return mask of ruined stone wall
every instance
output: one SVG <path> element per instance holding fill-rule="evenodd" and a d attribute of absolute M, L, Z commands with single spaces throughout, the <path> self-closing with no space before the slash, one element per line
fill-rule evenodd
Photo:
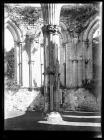
<path fill-rule="evenodd" d="M 84 79 L 85 81 L 85 66 L 83 66 L 84 62 L 85 51 L 84 48 L 86 46 L 83 46 L 83 42 L 79 40 L 76 38 L 70 38 L 70 37 L 69 35 L 67 43 L 64 46 L 61 42 L 60 53 L 60 63 L 61 61 L 60 66 L 60 73 L 61 73 L 60 77 L 62 85 L 65 86 L 65 74 L 66 76 L 66 87 L 68 88 L 72 88 L 81 87 L 83 82 Z M 66 65 L 66 75 L 65 72 L 65 63 Z M 66 54 L 66 59 L 65 57 Z"/>

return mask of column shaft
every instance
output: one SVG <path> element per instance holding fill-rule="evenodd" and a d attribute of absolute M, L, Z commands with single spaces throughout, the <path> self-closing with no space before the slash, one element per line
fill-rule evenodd
<path fill-rule="evenodd" d="M 23 86 L 22 85 L 22 44 L 20 42 L 19 47 L 19 85 Z"/>
<path fill-rule="evenodd" d="M 32 66 L 31 53 L 31 46 L 30 44 L 29 57 L 29 88 L 30 92 L 32 89 Z"/>
<path fill-rule="evenodd" d="M 59 27 L 58 29 L 59 23 L 60 11 L 61 7 L 57 4 L 42 4 L 41 7 L 42 7 L 44 23 L 45 24 L 43 28 L 43 32 L 45 45 L 44 49 L 45 54 L 44 55 L 44 72 L 45 70 L 44 77 L 44 82 L 45 102 L 45 111 L 58 111 L 59 109 L 59 104 L 58 106 L 59 98 L 58 96 L 59 92 L 59 62 L 58 58 L 59 40 Z"/>
<path fill-rule="evenodd" d="M 14 52 L 15 64 L 15 69 L 14 76 L 16 83 L 17 81 L 17 46 L 15 42 L 14 44 L 14 48 L 15 52 Z"/>

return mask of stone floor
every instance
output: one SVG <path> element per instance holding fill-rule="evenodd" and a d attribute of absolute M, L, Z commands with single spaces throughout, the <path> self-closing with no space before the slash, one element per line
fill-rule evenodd
<path fill-rule="evenodd" d="M 13 112 L 9 113 L 8 117 L 5 117 L 4 124 L 5 131 L 6 130 L 34 130 L 51 131 L 70 131 L 85 131 L 99 133 L 101 132 L 101 128 L 100 124 L 101 120 L 100 116 L 101 117 L 99 113 L 95 113 L 73 112 L 65 112 L 61 113 L 63 119 L 65 123 L 55 124 L 51 124 L 47 123 L 43 116 L 41 112 L 35 112 L 33 111 L 29 112 L 21 112 L 19 116 L 19 111 L 17 114 L 15 111 L 13 115 Z"/>

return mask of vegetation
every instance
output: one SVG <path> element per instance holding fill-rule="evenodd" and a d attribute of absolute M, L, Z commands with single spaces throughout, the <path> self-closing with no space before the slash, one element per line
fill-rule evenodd
<path fill-rule="evenodd" d="M 16 7 L 6 4 L 5 3 L 5 8 L 6 8 L 9 14 L 10 19 L 12 20 L 17 24 L 25 23 L 26 24 L 31 25 L 29 24 L 34 24 L 39 18 L 41 14 L 41 13 L 40 9 L 39 9 L 32 7 L 22 7 L 14 6 Z"/>
<path fill-rule="evenodd" d="M 80 6 L 77 4 L 71 8 L 62 8 L 61 13 L 61 17 L 66 17 L 67 19 L 66 18 L 66 23 L 68 30 L 70 34 L 70 35 L 74 36 L 76 34 L 78 35 L 79 34 L 87 27 L 90 21 L 90 18 L 94 16 L 99 13 L 99 5 L 98 3 L 94 3 L 90 4 L 89 2 L 89 4 L 85 4 L 82 6 Z"/>
<path fill-rule="evenodd" d="M 15 56 L 14 52 L 14 48 L 13 48 L 8 52 L 6 52 L 6 56 L 7 66 L 7 77 L 11 79 L 15 78 L 14 77 L 15 69 L 15 61 L 14 56 Z"/>
<path fill-rule="evenodd" d="M 9 79 L 5 79 L 7 80 L 6 83 L 7 90 L 12 91 L 13 95 L 14 94 L 20 89 L 20 85 L 17 85 L 17 82 L 13 79 L 7 78 Z"/>
<path fill-rule="evenodd" d="M 95 112 L 100 110 L 100 106 L 98 104 L 96 100 L 96 97 L 91 93 L 87 90 L 83 88 L 79 88 L 79 89 L 64 90 L 64 102 L 63 104 L 64 110 L 74 110 L 72 111 L 77 110 L 84 111 L 88 112 L 86 111 L 91 111 L 91 112 L 95 111 Z"/>

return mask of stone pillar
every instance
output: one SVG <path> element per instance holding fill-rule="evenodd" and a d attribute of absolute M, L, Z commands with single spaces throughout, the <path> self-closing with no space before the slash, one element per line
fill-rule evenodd
<path fill-rule="evenodd" d="M 86 52 L 85 41 L 84 40 L 80 40 L 82 41 L 82 87 L 85 83 L 86 76 L 85 65 L 86 56 L 85 53 Z"/>
<path fill-rule="evenodd" d="M 92 80 L 92 67 L 93 69 L 92 62 L 92 41 L 88 40 L 87 44 L 86 48 L 87 46 L 87 53 L 86 51 L 87 55 L 87 61 L 86 70 L 86 74 L 87 80 Z"/>
<path fill-rule="evenodd" d="M 19 42 L 19 85 L 22 86 L 23 85 L 22 78 L 22 44 L 23 43 Z"/>
<path fill-rule="evenodd" d="M 85 65 L 85 69 L 86 81 L 88 85 L 91 81 L 93 77 L 93 72 L 92 74 L 93 70 L 92 59 L 92 41 L 91 41 L 87 39 L 86 38 L 85 44 L 86 54 Z"/>
<path fill-rule="evenodd" d="M 77 69 L 78 73 L 78 77 L 77 81 L 78 87 L 82 87 L 82 83 L 83 77 L 82 78 L 83 74 L 83 59 L 84 58 L 80 57 L 78 59 L 78 68 Z"/>
<path fill-rule="evenodd" d="M 42 64 L 43 66 L 41 59 L 42 59 L 41 56 L 41 44 L 40 47 L 40 63 L 41 75 L 41 88 L 42 86 Z"/>
<path fill-rule="evenodd" d="M 29 53 L 28 51 L 29 55 L 29 62 L 28 60 L 29 68 L 29 91 L 32 91 L 32 65 L 31 52 L 31 47 L 33 40 L 34 39 L 30 37 L 29 40 L 29 45 L 30 43 L 29 49 Z"/>
<path fill-rule="evenodd" d="M 29 71 L 29 89 L 28 90 L 32 91 L 32 63 L 33 61 L 31 59 L 31 49 L 34 38 L 34 37 L 28 34 L 26 34 L 25 43 L 25 49 L 27 53 L 28 57 L 28 61 Z"/>
<path fill-rule="evenodd" d="M 15 80 L 17 81 L 17 85 L 18 83 L 21 87 L 22 85 L 22 43 L 20 42 L 16 42 L 14 43 L 15 49 Z M 18 67 L 19 67 L 19 68 L 18 69 Z"/>
<path fill-rule="evenodd" d="M 64 85 L 66 88 L 66 50 L 67 44 L 65 42 L 64 47 Z"/>
<path fill-rule="evenodd" d="M 44 24 L 43 28 L 42 28 L 44 39 L 44 45 L 45 43 L 44 52 L 44 87 L 45 101 L 45 105 L 44 110 L 45 112 L 50 111 L 58 111 L 59 109 L 59 59 L 58 55 L 59 43 L 59 23 L 60 15 L 61 5 L 57 4 L 41 4 L 43 14 Z"/>
<path fill-rule="evenodd" d="M 18 74 L 18 70 L 17 69 L 18 65 L 17 60 L 18 55 L 17 52 L 17 42 L 14 42 L 14 47 L 15 53 L 14 51 L 15 63 L 15 75 L 14 75 L 16 83 L 19 84 L 18 81 L 18 77 L 17 79 Z"/>

